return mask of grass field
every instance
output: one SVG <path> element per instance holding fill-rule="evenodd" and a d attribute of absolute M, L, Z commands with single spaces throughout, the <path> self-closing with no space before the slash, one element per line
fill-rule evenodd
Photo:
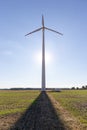
<path fill-rule="evenodd" d="M 12 114 L 13 113 L 22 112 L 28 108 L 36 98 L 39 94 L 41 92 L 37 91 L 27 91 L 29 90 L 26 91 L 22 90 L 24 91 L 17 90 L 19 91 L 7 90 L 1 90 L 0 93 L 0 115 Z"/>
<path fill-rule="evenodd" d="M 53 106 L 55 105 L 50 101 L 52 101 L 51 97 L 53 97 L 54 101 L 55 101 L 60 104 L 63 108 L 63 110 L 66 110 L 78 120 L 83 124 L 86 126 L 84 130 L 87 130 L 87 90 L 69 90 L 58 92 L 47 92 L 47 94 L 43 95 L 39 92 L 41 91 L 18 90 L 16 91 L 10 90 L 0 90 L 0 130 L 14 130 L 17 128 L 11 129 L 11 126 L 14 124 L 20 130 L 22 129 L 22 127 L 26 126 L 25 130 L 31 130 L 34 126 L 36 130 L 41 130 L 40 125 L 46 123 L 43 127 L 45 130 L 48 130 L 50 126 L 50 130 L 57 130 L 59 127 L 63 127 L 63 126 L 59 125 L 64 123 L 64 122 L 61 121 L 59 115 L 61 116 L 62 113 L 59 113 L 58 118 Z M 37 127 L 38 129 L 33 125 L 32 125 L 29 126 L 30 121 L 31 122 L 31 124 L 34 124 L 35 121 L 35 124 L 39 127 Z M 79 127 L 79 129 L 75 128 L 71 130 L 83 130 L 83 129 Z M 67 129 L 69 128 L 63 128 L 59 130 L 69 130 Z M 25 113 L 23 117 L 22 118 L 22 113 Z M 65 127 L 67 126 L 64 124 L 64 127 Z M 21 126 L 21 129 L 18 127 Z M 39 120 L 39 124 L 38 126 L 38 122 Z M 26 124 L 27 122 L 27 125 L 24 125 L 24 124 Z M 71 124 L 72 126 L 72 121 Z M 38 117 L 38 121 L 37 119 Z M 19 125 L 20 124 L 22 125 Z M 52 125 L 49 125 L 50 124 Z M 28 124 L 28 127 L 27 126 Z M 55 126 L 55 129 L 54 128 Z"/>
<path fill-rule="evenodd" d="M 65 90 L 67 91 L 63 91 L 59 93 L 55 92 L 51 92 L 51 94 L 61 105 L 73 115 L 79 120 L 80 120 L 81 123 L 87 125 L 87 90 Z"/>

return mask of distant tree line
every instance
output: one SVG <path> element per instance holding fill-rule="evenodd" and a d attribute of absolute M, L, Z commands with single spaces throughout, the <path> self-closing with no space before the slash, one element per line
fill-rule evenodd
<path fill-rule="evenodd" d="M 75 90 L 87 90 L 87 85 L 83 85 L 81 88 L 77 87 L 73 87 L 70 89 Z"/>

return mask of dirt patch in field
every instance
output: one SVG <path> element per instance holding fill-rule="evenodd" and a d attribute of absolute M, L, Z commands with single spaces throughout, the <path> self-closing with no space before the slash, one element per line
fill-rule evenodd
<path fill-rule="evenodd" d="M 50 100 L 45 92 L 42 92 L 38 97 L 33 103 L 26 111 L 18 120 L 18 121 L 15 122 L 15 124 L 13 124 L 13 126 L 8 129 L 10 130 L 67 130 L 67 127 L 66 129 L 63 123 L 58 116 L 58 115 L 55 110 Z"/>
<path fill-rule="evenodd" d="M 16 114 L 11 114 L 3 116 L 0 116 L 0 130 L 8 130 L 9 128 L 9 126 L 10 128 L 12 124 L 16 122 L 14 121 L 17 121 L 21 114 L 22 113 L 14 113 Z"/>

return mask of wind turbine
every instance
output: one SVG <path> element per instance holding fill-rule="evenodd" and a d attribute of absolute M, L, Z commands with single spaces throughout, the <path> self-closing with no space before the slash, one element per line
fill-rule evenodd
<path fill-rule="evenodd" d="M 59 32 L 52 29 L 48 28 L 44 26 L 44 18 L 42 14 L 42 27 L 35 30 L 25 35 L 26 36 L 27 36 L 38 31 L 42 30 L 42 89 L 40 90 L 45 91 L 46 89 L 46 85 L 45 72 L 45 29 L 51 31 L 60 35 L 64 35 L 63 34 Z"/>

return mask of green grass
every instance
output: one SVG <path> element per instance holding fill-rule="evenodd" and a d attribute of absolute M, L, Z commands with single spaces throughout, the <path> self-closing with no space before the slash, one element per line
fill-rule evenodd
<path fill-rule="evenodd" d="M 37 97 L 38 96 L 40 92 L 38 91 L 32 91 L 24 90 L 26 91 L 23 90 L 19 91 L 15 91 L 11 90 L 13 91 L 9 90 L 0 90 L 0 115 L 13 114 L 13 113 L 22 112 L 28 108 L 33 102 Z"/>
<path fill-rule="evenodd" d="M 35 91 L 23 90 L 19 91 L 7 90 L 0 90 L 0 116 L 8 114 L 19 113 L 20 111 L 20 113 L 26 110 L 34 101 L 38 96 L 40 93 L 39 91 Z M 87 90 L 65 90 L 67 91 L 57 92 L 50 92 L 50 93 L 61 105 L 73 115 L 79 119 L 81 123 L 87 124 Z"/>
<path fill-rule="evenodd" d="M 67 91 L 63 91 L 59 93 L 57 92 L 51 92 L 51 94 L 62 106 L 72 114 L 79 119 L 81 123 L 87 124 L 87 90 L 65 90 Z"/>

